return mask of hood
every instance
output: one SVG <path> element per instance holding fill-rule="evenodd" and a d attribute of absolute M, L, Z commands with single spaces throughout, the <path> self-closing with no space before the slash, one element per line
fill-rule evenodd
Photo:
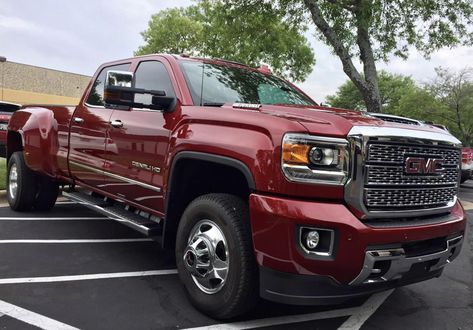
<path fill-rule="evenodd" d="M 342 137 L 346 137 L 347 135 L 354 126 L 364 126 L 387 127 L 407 129 L 418 131 L 434 132 L 451 136 L 450 133 L 440 128 L 427 124 L 414 125 L 397 122 L 393 122 L 374 117 L 367 113 L 344 109 L 315 106 L 308 107 L 306 106 L 286 106 L 262 105 L 258 111 L 273 116 L 299 122 L 303 126 L 311 133 L 328 136 Z"/>

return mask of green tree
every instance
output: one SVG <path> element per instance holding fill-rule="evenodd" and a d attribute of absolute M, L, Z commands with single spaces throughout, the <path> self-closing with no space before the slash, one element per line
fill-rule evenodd
<path fill-rule="evenodd" d="M 413 92 L 416 88 L 415 83 L 411 77 L 394 74 L 389 73 L 385 71 L 381 71 L 379 75 L 379 82 L 380 98 L 383 112 L 394 114 L 399 106 L 400 101 L 404 96 Z M 347 80 L 344 84 L 340 86 L 335 95 L 326 96 L 329 104 L 335 107 L 360 110 L 367 110 L 362 94 L 351 80 Z"/>
<path fill-rule="evenodd" d="M 289 78 L 294 81 L 303 81 L 312 70 L 315 61 L 314 54 L 303 34 L 306 28 L 303 24 L 295 24 L 284 21 L 285 13 L 282 9 L 277 10 L 269 3 L 260 5 L 258 11 L 254 11 L 252 6 L 241 6 L 235 7 L 227 6 L 223 0 L 202 0 L 195 5 L 184 8 L 176 8 L 163 10 L 152 16 L 147 30 L 141 33 L 146 43 L 136 51 L 134 55 L 141 55 L 160 52 L 180 54 L 180 53 L 239 61 L 254 66 L 259 66 L 261 62 L 269 63 L 276 74 Z"/>
<path fill-rule="evenodd" d="M 446 123 L 451 130 L 460 138 L 465 145 L 472 145 L 473 139 L 473 70 L 469 68 L 465 68 L 457 72 L 453 72 L 443 68 L 436 68 L 437 77 L 433 82 L 425 86 L 426 91 L 435 98 L 436 101 L 441 104 L 441 107 L 437 108 L 436 115 L 439 119 Z"/>
<path fill-rule="evenodd" d="M 229 0 L 226 5 L 231 8 L 253 6 L 255 11 L 270 2 L 276 10 L 283 9 L 286 13 L 288 21 L 296 25 L 303 21 L 311 21 L 317 29 L 317 36 L 331 47 L 340 60 L 346 74 L 360 92 L 368 110 L 372 112 L 382 111 L 382 104 L 376 62 L 380 60 L 387 61 L 391 55 L 407 59 L 410 49 L 415 48 L 427 57 L 434 51 L 442 47 L 453 47 L 461 44 L 472 45 L 472 35 L 470 27 L 473 17 L 473 2 L 469 0 L 399 0 L 395 1 L 381 0 L 280 0 L 276 1 L 262 0 Z M 361 72 L 355 65 L 358 58 L 361 62 L 363 70 Z"/>

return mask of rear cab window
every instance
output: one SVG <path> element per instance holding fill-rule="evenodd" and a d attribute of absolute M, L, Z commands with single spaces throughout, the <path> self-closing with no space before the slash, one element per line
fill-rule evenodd
<path fill-rule="evenodd" d="M 175 94 L 169 74 L 164 65 L 164 64 L 158 61 L 144 61 L 140 62 L 135 72 L 134 81 L 134 87 L 143 89 L 164 91 L 167 96 L 175 97 Z M 152 96 L 148 94 L 135 94 L 135 102 L 140 103 L 151 104 L 151 100 Z"/>

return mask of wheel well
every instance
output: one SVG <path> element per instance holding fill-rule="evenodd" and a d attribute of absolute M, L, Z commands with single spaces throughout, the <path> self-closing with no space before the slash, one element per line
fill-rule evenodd
<path fill-rule="evenodd" d="M 183 158 L 174 161 L 171 171 L 170 179 L 168 187 L 166 212 L 165 219 L 165 228 L 163 240 L 163 245 L 167 247 L 173 247 L 178 225 L 181 216 L 188 204 L 197 197 L 205 194 L 214 193 L 226 193 L 238 196 L 247 203 L 252 189 L 254 189 L 254 184 L 252 181 L 252 177 L 245 165 L 239 161 L 239 166 L 233 166 L 228 162 L 216 162 L 209 159 Z M 248 173 L 243 173 L 241 166 L 244 165 Z"/>
<path fill-rule="evenodd" d="M 23 150 L 23 146 L 21 134 L 15 131 L 8 131 L 7 136 L 7 152 L 6 156 L 8 161 L 12 154 L 17 151 L 21 151 Z"/>

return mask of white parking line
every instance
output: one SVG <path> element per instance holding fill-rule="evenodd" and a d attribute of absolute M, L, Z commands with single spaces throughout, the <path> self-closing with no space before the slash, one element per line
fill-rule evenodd
<path fill-rule="evenodd" d="M 471 202 L 466 201 L 462 200 L 460 201 L 465 210 L 472 210 L 473 208 L 473 203 Z"/>
<path fill-rule="evenodd" d="M 307 314 L 291 315 L 238 322 L 191 328 L 187 329 L 200 330 L 228 330 L 236 330 L 258 328 L 276 326 L 295 323 L 313 321 L 324 319 L 337 318 L 347 316 L 352 316 L 338 329 L 359 329 L 357 322 L 346 323 L 356 314 L 357 316 L 356 320 L 361 321 L 366 321 L 373 312 L 377 309 L 393 290 L 372 295 L 362 306 L 312 313 Z M 347 323 L 349 325 L 351 324 L 355 327 L 342 327 Z"/>
<path fill-rule="evenodd" d="M 8 316 L 37 327 L 42 329 L 51 330 L 78 330 L 78 328 L 73 327 L 64 323 L 60 322 L 39 314 L 0 300 L 0 316 L 2 313 Z"/>
<path fill-rule="evenodd" d="M 127 239 L 58 239 L 24 239 L 4 240 L 0 240 L 0 244 L 63 244 L 92 243 L 117 243 L 140 242 L 152 242 L 154 239 L 146 238 L 129 238 L 131 239 L 125 238 Z"/>
<path fill-rule="evenodd" d="M 369 318 L 383 303 L 395 289 L 391 289 L 391 290 L 379 293 L 372 296 L 359 308 L 359 310 L 343 323 L 337 330 L 358 330 Z"/>
<path fill-rule="evenodd" d="M 0 217 L 0 221 L 53 221 L 74 220 L 80 221 L 85 220 L 108 220 L 112 218 L 104 217 L 50 217 L 46 218 L 36 217 Z"/>
<path fill-rule="evenodd" d="M 0 279 L 0 284 L 14 284 L 37 283 L 46 283 L 61 282 L 76 281 L 89 280 L 102 279 L 117 278 L 138 277 L 153 276 L 166 275 L 170 275 L 177 274 L 177 269 L 166 269 L 162 270 L 141 271 L 133 272 L 104 273 L 94 274 L 72 275 L 61 276 L 43 277 L 18 278 L 14 278 Z"/>
<path fill-rule="evenodd" d="M 354 308 L 337 309 L 328 311 L 305 314 L 291 315 L 276 317 L 245 321 L 207 326 L 188 328 L 186 329 L 201 330 L 223 330 L 230 329 L 234 330 L 258 328 L 289 324 L 301 322 L 313 321 L 322 319 L 335 318 L 351 315 L 357 311 L 357 308 L 353 307 Z"/>

